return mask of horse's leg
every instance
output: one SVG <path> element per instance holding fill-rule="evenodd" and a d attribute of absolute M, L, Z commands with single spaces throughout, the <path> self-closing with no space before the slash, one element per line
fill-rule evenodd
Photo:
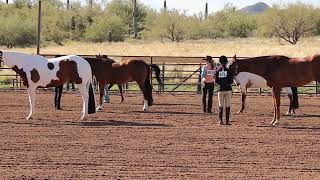
<path fill-rule="evenodd" d="M 272 91 L 273 91 L 274 107 L 274 118 L 272 122 L 271 123 L 272 125 L 276 125 L 280 119 L 280 98 L 281 90 L 282 89 L 273 87 Z"/>
<path fill-rule="evenodd" d="M 83 105 L 82 112 L 81 120 L 84 120 L 85 117 L 88 113 L 88 107 L 89 95 L 88 91 L 89 93 L 89 87 L 88 87 L 89 85 L 84 84 L 80 84 L 78 85 L 81 96 L 83 101 Z"/>
<path fill-rule="evenodd" d="M 118 84 L 118 86 L 121 96 L 121 104 L 124 100 L 123 92 L 122 85 L 120 84 Z"/>
<path fill-rule="evenodd" d="M 293 99 L 292 94 L 288 94 L 289 101 L 290 103 L 289 104 L 289 108 L 287 113 L 286 111 L 286 115 L 291 115 L 293 112 L 294 111 L 293 106 Z"/>
<path fill-rule="evenodd" d="M 236 113 L 240 114 L 238 113 L 243 113 L 243 112 L 245 109 L 245 103 L 247 90 L 244 86 L 240 86 L 241 94 L 241 102 L 242 102 L 240 110 Z"/>
<path fill-rule="evenodd" d="M 103 110 L 102 107 L 103 101 L 102 101 L 104 93 L 104 88 L 106 84 L 105 82 L 99 82 L 99 95 L 100 93 L 99 100 L 99 105 L 97 109 L 97 111 L 102 111 Z"/>
<path fill-rule="evenodd" d="M 147 111 L 148 109 L 148 96 L 146 90 L 146 86 L 145 88 L 144 83 L 137 82 L 139 86 L 139 87 L 142 92 L 144 96 L 144 102 L 143 111 Z"/>
<path fill-rule="evenodd" d="M 293 109 L 293 96 L 291 88 L 284 88 L 282 89 L 286 92 L 289 99 L 289 108 L 287 113 L 286 111 L 286 115 L 291 115 L 294 110 Z"/>
<path fill-rule="evenodd" d="M 26 119 L 29 120 L 27 119 L 32 119 L 31 117 L 35 109 L 35 92 L 36 88 L 32 86 L 29 86 L 27 90 L 29 97 L 30 110 L 29 114 Z"/>

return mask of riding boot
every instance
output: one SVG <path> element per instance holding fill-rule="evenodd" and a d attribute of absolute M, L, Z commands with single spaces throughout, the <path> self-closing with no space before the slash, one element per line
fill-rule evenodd
<path fill-rule="evenodd" d="M 223 107 L 219 107 L 219 124 L 222 125 L 223 123 Z"/>
<path fill-rule="evenodd" d="M 229 117 L 230 119 L 230 107 L 226 107 L 226 125 L 231 125 L 230 121 Z"/>

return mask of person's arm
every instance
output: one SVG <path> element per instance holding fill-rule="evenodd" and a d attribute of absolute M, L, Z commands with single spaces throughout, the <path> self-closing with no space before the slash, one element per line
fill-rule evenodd
<path fill-rule="evenodd" d="M 203 66 L 201 69 L 201 78 L 204 78 L 205 76 L 205 68 Z"/>

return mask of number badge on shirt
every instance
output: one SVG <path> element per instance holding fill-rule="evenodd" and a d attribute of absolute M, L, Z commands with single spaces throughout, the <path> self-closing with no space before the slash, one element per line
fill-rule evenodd
<path fill-rule="evenodd" d="M 218 77 L 220 78 L 224 78 L 227 77 L 227 71 L 219 71 Z"/>

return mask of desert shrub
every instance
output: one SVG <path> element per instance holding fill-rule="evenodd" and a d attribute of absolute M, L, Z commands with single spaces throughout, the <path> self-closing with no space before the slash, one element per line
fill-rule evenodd
<path fill-rule="evenodd" d="M 6 47 L 10 48 L 18 46 L 21 47 L 29 46 L 35 44 L 36 40 L 36 30 L 37 25 L 35 21 L 31 19 L 27 18 L 23 19 L 21 17 L 15 16 L 10 16 L 8 17 L 0 17 L 0 22 L 2 22 L 2 24 L 0 27 L 0 45 L 6 46 Z"/>
<path fill-rule="evenodd" d="M 120 17 L 114 16 L 110 16 L 106 15 L 95 20 L 95 22 L 88 28 L 86 33 L 85 34 L 86 39 L 90 41 L 97 42 L 104 42 L 108 41 L 109 32 L 111 32 L 112 36 L 112 41 L 124 41 L 127 30 L 125 25 L 122 21 Z"/>

